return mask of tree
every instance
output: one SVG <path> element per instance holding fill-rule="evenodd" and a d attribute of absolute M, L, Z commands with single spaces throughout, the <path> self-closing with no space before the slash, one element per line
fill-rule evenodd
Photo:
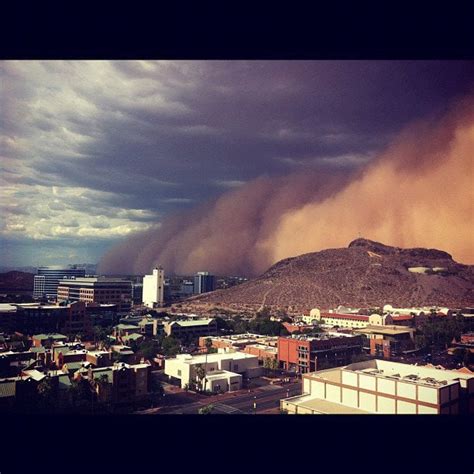
<path fill-rule="evenodd" d="M 195 372 L 199 385 L 202 390 L 205 390 L 206 381 L 205 377 L 206 375 L 206 371 L 205 367 L 202 366 L 202 364 L 197 364 L 196 367 Z M 203 386 L 203 382 L 204 380 L 204 384 Z"/>
<path fill-rule="evenodd" d="M 163 339 L 162 346 L 162 350 L 165 356 L 169 357 L 173 357 L 177 355 L 179 353 L 180 345 L 178 341 L 178 340 L 171 336 L 168 336 Z"/>
<path fill-rule="evenodd" d="M 145 359 L 150 360 L 154 358 L 159 351 L 160 347 L 159 343 L 156 339 L 152 339 L 142 342 L 138 347 L 138 353 L 142 355 Z"/>
<path fill-rule="evenodd" d="M 211 403 L 210 405 L 208 405 L 199 409 L 198 413 L 203 415 L 212 414 L 214 407 Z"/>
<path fill-rule="evenodd" d="M 207 350 L 207 353 L 210 353 L 210 349 L 212 348 L 212 339 L 208 337 L 209 338 L 206 338 L 205 342 L 205 346 Z"/>
<path fill-rule="evenodd" d="M 464 329 L 463 321 L 459 317 L 438 316 L 434 314 L 427 317 L 420 327 L 420 333 L 416 339 L 416 340 L 420 347 L 438 349 L 444 349 L 449 346 L 453 338 L 458 340 Z"/>
<path fill-rule="evenodd" d="M 48 413 L 52 411 L 55 407 L 55 393 L 53 382 L 50 377 L 46 377 L 38 384 L 37 389 L 39 400 L 39 406 L 40 410 Z"/>
<path fill-rule="evenodd" d="M 269 357 L 264 359 L 263 367 L 267 369 L 274 370 L 278 369 L 278 360 L 274 358 Z"/>
<path fill-rule="evenodd" d="M 272 336 L 283 335 L 289 334 L 287 330 L 280 322 L 276 321 L 272 321 L 268 318 L 254 318 L 250 323 L 249 327 L 250 331 L 259 334 Z"/>
<path fill-rule="evenodd" d="M 230 329 L 231 329 L 231 325 L 224 319 L 221 317 L 217 316 L 213 319 L 215 319 L 216 325 L 218 330 L 222 330 L 227 331 Z"/>
<path fill-rule="evenodd" d="M 84 378 L 80 378 L 79 380 L 73 380 L 70 388 L 70 392 L 72 407 L 80 412 L 87 412 L 93 408 L 93 404 L 96 396 L 92 383 L 88 380 Z"/>

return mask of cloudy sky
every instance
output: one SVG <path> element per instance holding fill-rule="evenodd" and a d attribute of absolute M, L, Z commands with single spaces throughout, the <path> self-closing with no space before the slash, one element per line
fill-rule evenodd
<path fill-rule="evenodd" d="M 367 163 L 407 124 L 422 117 L 441 115 L 451 101 L 472 91 L 474 83 L 474 63 L 458 61 L 113 61 L 5 61 L 0 64 L 0 149 L 1 163 L 0 238 L 1 266 L 11 266 L 98 261 L 107 249 L 134 233 L 158 227 L 165 217 L 212 200 L 229 190 L 262 176 L 282 176 L 307 170 L 328 170 L 332 173 L 348 174 Z"/>

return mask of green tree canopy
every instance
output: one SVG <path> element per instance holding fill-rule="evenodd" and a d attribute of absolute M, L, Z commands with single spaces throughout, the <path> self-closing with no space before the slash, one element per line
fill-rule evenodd
<path fill-rule="evenodd" d="M 163 339 L 162 346 L 162 350 L 164 355 L 168 357 L 172 357 L 176 356 L 179 352 L 180 348 L 180 344 L 178 340 L 171 336 L 168 336 Z"/>

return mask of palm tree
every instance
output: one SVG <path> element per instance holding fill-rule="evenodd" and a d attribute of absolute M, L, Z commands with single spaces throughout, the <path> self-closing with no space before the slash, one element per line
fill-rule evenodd
<path fill-rule="evenodd" d="M 212 345 L 212 341 L 210 337 L 206 338 L 205 342 L 205 346 L 207 350 L 207 353 L 209 353 L 209 351 L 211 348 L 213 344 Z"/>
<path fill-rule="evenodd" d="M 198 364 L 196 365 L 196 369 L 195 371 L 199 381 L 199 385 L 202 386 L 202 383 L 204 379 L 204 386 L 203 390 L 205 390 L 206 378 L 205 380 L 206 372 L 206 371 L 202 364 Z"/>

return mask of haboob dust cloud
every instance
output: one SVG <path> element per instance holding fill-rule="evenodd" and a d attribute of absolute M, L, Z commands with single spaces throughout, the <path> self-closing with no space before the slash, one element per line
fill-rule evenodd
<path fill-rule="evenodd" d="M 218 200 L 182 214 L 169 217 L 162 222 L 159 228 L 136 234 L 111 249 L 101 261 L 100 271 L 104 273 L 145 273 L 160 263 L 167 273 L 186 274 L 204 270 L 223 275 L 258 275 L 280 259 L 329 248 L 344 247 L 359 236 L 394 246 L 437 248 L 448 252 L 459 262 L 474 265 L 474 96 L 456 103 L 443 118 L 415 123 L 400 133 L 387 149 L 368 164 L 366 168 L 349 178 L 334 174 L 324 174 L 316 171 L 279 177 L 261 177 L 221 196 Z"/>

